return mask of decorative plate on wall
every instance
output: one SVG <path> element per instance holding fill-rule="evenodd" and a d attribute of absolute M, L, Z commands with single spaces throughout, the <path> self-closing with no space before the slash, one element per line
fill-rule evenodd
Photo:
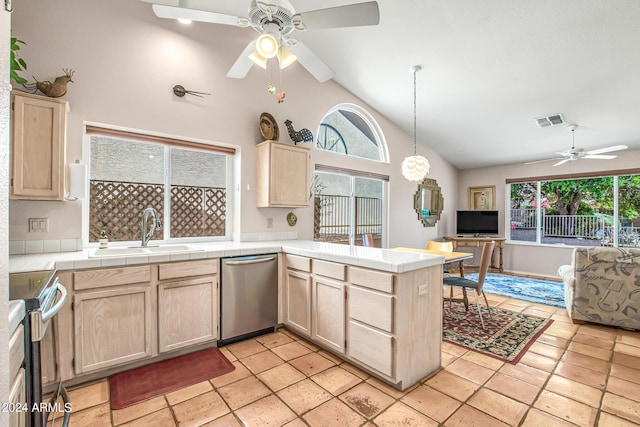
<path fill-rule="evenodd" d="M 263 112 L 260 117 L 260 131 L 262 136 L 265 140 L 269 140 L 278 141 L 279 137 L 279 129 L 276 121 L 272 115 L 268 113 Z"/>
<path fill-rule="evenodd" d="M 297 222 L 297 217 L 293 212 L 289 212 L 287 216 L 287 222 L 289 225 L 290 226 L 295 226 Z"/>

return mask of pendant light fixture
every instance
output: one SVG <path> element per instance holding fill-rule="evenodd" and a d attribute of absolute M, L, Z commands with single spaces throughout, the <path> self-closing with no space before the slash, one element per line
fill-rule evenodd
<path fill-rule="evenodd" d="M 430 165 L 428 161 L 425 157 L 416 154 L 417 135 L 416 126 L 417 128 L 416 83 L 416 73 L 422 69 L 420 66 L 414 66 L 409 70 L 413 72 L 413 89 L 414 93 L 413 102 L 414 111 L 413 134 L 413 140 L 414 150 L 413 155 L 405 158 L 402 163 L 402 173 L 405 178 L 410 181 L 422 181 L 428 173 L 430 169 Z"/>

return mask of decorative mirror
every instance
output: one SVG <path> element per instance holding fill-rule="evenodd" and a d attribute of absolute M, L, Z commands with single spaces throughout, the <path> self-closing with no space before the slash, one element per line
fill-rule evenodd
<path fill-rule="evenodd" d="M 444 206 L 444 199 L 442 195 L 441 190 L 437 183 L 437 180 L 426 178 L 418 185 L 418 190 L 415 194 L 414 199 L 414 207 L 418 215 L 418 219 L 422 222 L 424 227 L 432 227 L 436 225 Z"/>

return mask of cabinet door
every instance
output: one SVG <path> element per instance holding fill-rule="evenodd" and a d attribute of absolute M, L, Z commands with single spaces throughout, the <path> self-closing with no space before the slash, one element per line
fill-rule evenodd
<path fill-rule="evenodd" d="M 312 338 L 330 347 L 334 350 L 340 353 L 344 353 L 345 347 L 345 284 L 340 282 L 316 276 L 313 280 L 313 294 L 312 303 L 313 307 L 312 326 Z"/>
<path fill-rule="evenodd" d="M 68 109 L 68 102 L 29 94 L 20 94 L 13 92 L 12 97 L 12 175 L 11 198 L 20 199 L 43 200 L 64 200 L 65 192 L 65 174 L 66 120 Z"/>
<path fill-rule="evenodd" d="M 303 147 L 271 141 L 266 141 L 257 145 L 256 157 L 257 170 L 256 203 L 258 207 L 305 207 L 309 205 L 310 154 L 310 150 Z"/>
<path fill-rule="evenodd" d="M 287 268 L 286 277 L 286 283 L 287 287 L 286 294 L 286 304 L 287 306 L 286 323 L 295 328 L 302 334 L 307 336 L 311 336 L 311 276 L 306 273 L 289 270 Z"/>
<path fill-rule="evenodd" d="M 76 374 L 90 372 L 148 357 L 154 355 L 154 342 L 156 324 L 153 315 L 155 311 L 150 284 L 140 284 L 117 289 L 76 293 L 74 297 L 75 361 Z"/>
<path fill-rule="evenodd" d="M 14 407 L 9 416 L 9 427 L 25 427 L 26 423 L 26 417 L 29 412 L 20 410 L 26 406 L 25 375 L 25 371 L 22 367 L 16 376 L 12 379 L 12 383 L 10 384 L 9 401 Z"/>
<path fill-rule="evenodd" d="M 158 322 L 159 353 L 165 352 L 199 343 L 213 340 L 218 338 L 217 322 L 218 318 L 217 275 L 195 279 L 176 281 L 177 282 L 160 283 L 158 291 Z"/>

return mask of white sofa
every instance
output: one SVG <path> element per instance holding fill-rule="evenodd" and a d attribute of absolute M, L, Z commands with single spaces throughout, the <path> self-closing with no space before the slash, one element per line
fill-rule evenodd
<path fill-rule="evenodd" d="M 630 329 L 640 330 L 640 249 L 633 248 L 587 247 L 574 248 L 571 265 L 563 265 L 558 270 L 558 275 L 563 278 L 565 306 L 572 320 L 586 321 Z"/>

